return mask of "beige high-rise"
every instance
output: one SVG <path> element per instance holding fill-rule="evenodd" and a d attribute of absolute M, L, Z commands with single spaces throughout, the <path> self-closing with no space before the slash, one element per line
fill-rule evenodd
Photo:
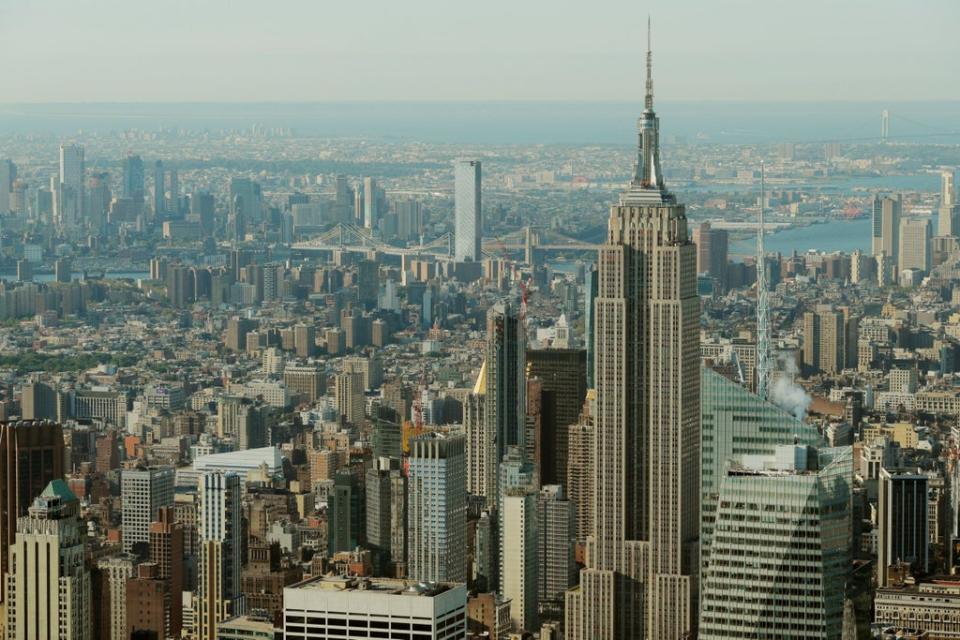
<path fill-rule="evenodd" d="M 79 501 L 60 478 L 51 481 L 30 507 L 27 516 L 18 519 L 15 542 L 9 546 L 10 572 L 7 579 L 6 640 L 88 640 L 92 637 L 91 612 L 93 606 L 90 574 L 85 564 L 84 529 L 79 519 Z"/>
<path fill-rule="evenodd" d="M 696 634 L 699 515 L 699 301 L 696 290 L 696 249 L 689 236 L 685 210 L 665 188 L 659 162 L 658 119 L 653 110 L 649 51 L 646 107 L 638 122 L 639 142 L 633 180 L 610 211 L 608 241 L 600 251 L 598 296 L 595 302 L 595 362 L 596 408 L 593 535 L 588 544 L 587 568 L 581 574 L 581 586 L 567 593 L 566 630 L 572 640 L 626 639 L 677 640 Z"/>

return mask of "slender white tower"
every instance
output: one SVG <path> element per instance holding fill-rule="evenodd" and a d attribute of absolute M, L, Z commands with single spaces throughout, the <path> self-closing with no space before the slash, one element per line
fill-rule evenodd
<path fill-rule="evenodd" d="M 767 399 L 768 391 L 769 351 L 769 313 L 767 283 L 766 278 L 764 241 L 765 184 L 764 165 L 761 160 L 760 173 L 761 171 L 760 202 L 757 236 L 757 275 L 756 280 L 757 288 L 757 393 L 762 399 Z"/>

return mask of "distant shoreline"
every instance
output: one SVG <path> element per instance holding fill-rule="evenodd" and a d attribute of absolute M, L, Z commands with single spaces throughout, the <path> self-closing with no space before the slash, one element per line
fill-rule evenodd
<path fill-rule="evenodd" d="M 635 134 L 635 120 L 643 105 L 639 97 L 632 101 L 424 101 L 260 102 L 12 103 L 0 104 L 0 136 L 15 133 L 45 133 L 70 136 L 79 132 L 120 132 L 128 129 L 213 131 L 250 129 L 254 126 L 289 129 L 300 135 L 405 139 L 429 142 L 471 144 L 630 144 Z M 881 110 L 891 110 L 891 139 L 960 143 L 960 135 L 955 124 L 960 101 L 866 102 L 774 102 L 664 101 L 658 103 L 665 144 L 673 140 L 695 143 L 765 143 L 783 141 L 814 144 L 829 141 L 879 141 Z"/>

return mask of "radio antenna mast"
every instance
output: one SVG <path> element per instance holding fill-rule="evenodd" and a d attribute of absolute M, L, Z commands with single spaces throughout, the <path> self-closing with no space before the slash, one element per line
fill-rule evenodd
<path fill-rule="evenodd" d="M 760 169 L 760 202 L 757 232 L 757 256 L 756 260 L 757 272 L 756 282 L 757 286 L 757 393 L 761 398 L 766 399 L 768 394 L 769 350 L 769 310 L 765 263 L 764 234 L 765 186 L 764 164 L 761 160 Z"/>

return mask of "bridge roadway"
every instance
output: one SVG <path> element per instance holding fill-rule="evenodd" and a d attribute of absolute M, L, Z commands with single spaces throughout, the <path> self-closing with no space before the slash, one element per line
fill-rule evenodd
<path fill-rule="evenodd" d="M 316 243 L 308 241 L 291 244 L 291 249 L 304 252 L 343 251 L 358 253 L 376 251 L 390 255 L 434 255 L 443 256 L 447 252 L 442 248 L 425 246 L 425 247 L 402 248 L 384 244 L 366 244 L 360 245 Z M 569 244 L 555 244 L 533 245 L 534 249 L 544 251 L 597 251 L 601 245 L 588 243 L 571 243 Z M 523 244 L 502 244 L 494 242 L 485 245 L 483 249 L 484 253 L 493 256 L 502 251 L 523 251 L 527 247 Z"/>

